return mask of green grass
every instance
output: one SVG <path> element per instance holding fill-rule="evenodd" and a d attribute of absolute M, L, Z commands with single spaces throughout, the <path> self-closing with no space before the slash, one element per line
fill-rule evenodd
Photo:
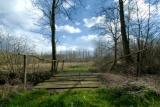
<path fill-rule="evenodd" d="M 42 90 L 38 91 L 26 91 L 13 94 L 7 99 L 0 102 L 1 105 L 0 106 L 5 107 L 159 107 L 160 103 L 160 96 L 158 96 L 155 92 L 149 91 L 143 91 L 140 93 L 136 94 L 132 94 L 127 91 L 124 89 L 105 89 L 88 90 L 74 91 L 58 93 L 50 93 L 46 91 Z"/>
<path fill-rule="evenodd" d="M 64 67 L 64 72 L 83 72 L 81 73 L 86 72 L 95 72 L 95 69 L 91 63 L 76 63 L 74 64 L 68 64 L 68 65 Z"/>

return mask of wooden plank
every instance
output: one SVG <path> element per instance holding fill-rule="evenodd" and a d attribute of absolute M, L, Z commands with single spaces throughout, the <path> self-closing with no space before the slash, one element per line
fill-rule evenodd
<path fill-rule="evenodd" d="M 34 88 L 39 89 L 64 89 L 77 88 L 95 88 L 93 87 L 97 88 L 100 87 L 100 84 L 82 84 L 84 85 L 77 84 L 74 84 L 70 85 L 48 85 L 44 86 L 46 85 L 38 86 L 38 85 Z"/>
<path fill-rule="evenodd" d="M 81 84 L 79 85 L 88 84 L 100 84 L 100 82 L 96 81 L 78 81 L 80 82 L 76 81 L 62 81 L 64 82 L 59 81 L 57 82 L 46 82 L 38 84 L 37 86 L 45 85 L 49 86 L 47 85 L 68 85 Z"/>
<path fill-rule="evenodd" d="M 63 90 L 68 89 L 76 89 L 80 88 L 78 89 L 93 88 L 99 88 L 101 85 L 102 87 L 102 85 L 97 76 L 98 76 L 97 74 L 91 75 L 94 73 L 85 73 L 81 74 L 77 73 L 69 73 L 65 74 L 57 74 L 44 82 L 39 84 L 36 87 L 35 85 L 35 89 L 55 89 L 59 90 L 60 88 L 61 90 L 65 89 Z"/>
<path fill-rule="evenodd" d="M 83 76 L 97 76 L 101 73 L 79 73 L 81 74 L 77 73 L 65 73 L 61 74 L 57 74 L 53 76 L 56 77 L 62 77 L 75 76 L 80 76 L 78 75 Z"/>
<path fill-rule="evenodd" d="M 80 77 L 85 78 L 97 78 L 97 76 L 83 76 L 79 75 L 81 76 L 55 76 L 50 78 L 76 78 Z"/>
<path fill-rule="evenodd" d="M 93 77 L 98 77 L 94 75 L 72 75 L 68 76 L 54 76 L 50 78 L 64 78 L 77 77 L 75 78 L 80 77 L 84 77 L 88 78 Z"/>
<path fill-rule="evenodd" d="M 60 82 L 67 81 L 99 81 L 98 78 L 51 78 L 51 79 L 44 81 L 47 82 L 51 82 L 62 81 Z"/>
<path fill-rule="evenodd" d="M 59 89 L 57 90 L 65 89 L 63 90 L 68 89 L 66 90 L 71 89 L 87 89 L 91 88 L 91 89 L 95 88 L 99 88 L 99 86 L 92 86 L 80 87 L 76 86 L 78 87 L 53 87 L 55 88 L 51 87 L 45 87 L 47 88 L 41 87 L 37 87 L 34 89 L 42 89 L 53 90 L 57 89 L 55 90 Z"/>

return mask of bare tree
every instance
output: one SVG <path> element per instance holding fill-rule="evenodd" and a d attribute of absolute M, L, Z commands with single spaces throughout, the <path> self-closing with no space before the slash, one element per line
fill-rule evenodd
<path fill-rule="evenodd" d="M 114 43 L 114 62 L 111 68 L 112 69 L 117 62 L 117 48 L 118 42 L 120 35 L 120 22 L 119 15 L 117 7 L 117 5 L 115 2 L 113 5 L 106 9 L 105 7 L 102 12 L 103 12 L 104 15 L 105 13 L 106 23 L 105 21 L 104 25 L 100 26 L 101 29 L 105 29 L 103 30 L 104 32 L 102 33 L 106 35 L 107 34 L 108 34 L 110 35 Z"/>
<path fill-rule="evenodd" d="M 42 23 L 45 25 L 49 25 L 51 33 L 51 37 L 52 49 L 52 61 L 53 59 L 51 69 L 52 74 L 56 73 L 56 59 L 57 61 L 56 52 L 56 26 L 55 28 L 56 20 L 56 15 L 58 14 L 62 14 L 70 18 L 70 13 L 73 8 L 71 9 L 68 7 L 74 7 L 76 2 L 80 0 L 71 0 L 73 1 L 69 0 L 33 0 L 33 2 L 39 10 L 40 9 L 43 13 L 44 17 L 42 18 L 45 22 Z"/>
<path fill-rule="evenodd" d="M 136 39 L 136 44 L 135 44 L 137 48 L 137 51 L 139 51 L 146 48 L 147 47 L 153 46 L 152 45 L 154 41 L 155 36 L 156 38 L 156 34 L 159 34 L 157 28 L 158 28 L 157 26 L 158 22 L 155 20 L 153 20 L 155 16 L 155 9 L 154 11 L 152 6 L 152 12 L 151 9 L 151 0 L 149 0 L 147 4 L 148 4 L 148 9 L 147 9 L 148 11 L 144 13 L 142 11 L 140 6 L 139 5 L 137 0 L 133 1 L 132 1 L 131 5 L 133 6 L 134 11 L 132 11 L 133 15 L 136 15 L 136 18 L 135 16 L 133 20 L 132 18 L 132 27 L 130 33 L 130 34 L 134 35 L 134 36 Z M 147 55 L 146 51 L 142 51 L 144 52 L 138 53 L 137 54 L 137 60 L 136 58 L 137 62 L 137 75 L 138 77 L 143 69 L 142 68 L 142 66 L 144 66 L 145 66 L 146 60 L 149 56 L 145 56 Z M 149 51 L 149 50 L 147 51 L 148 53 Z M 144 69 L 145 67 L 143 67 Z"/>

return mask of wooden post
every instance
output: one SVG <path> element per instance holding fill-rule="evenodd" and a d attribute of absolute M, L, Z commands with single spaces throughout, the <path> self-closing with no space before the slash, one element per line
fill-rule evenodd
<path fill-rule="evenodd" d="M 64 68 L 64 61 L 63 59 L 62 64 L 61 72 L 63 72 Z"/>
<path fill-rule="evenodd" d="M 56 74 L 58 70 L 58 68 L 59 60 L 57 60 L 56 63 Z"/>
<path fill-rule="evenodd" d="M 24 56 L 24 88 L 26 88 L 27 78 L 27 59 L 25 54 Z"/>

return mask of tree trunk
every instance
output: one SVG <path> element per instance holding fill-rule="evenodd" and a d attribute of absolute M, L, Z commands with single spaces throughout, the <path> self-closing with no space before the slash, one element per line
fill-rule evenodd
<path fill-rule="evenodd" d="M 114 55 L 114 65 L 116 65 L 117 61 L 117 37 L 115 41 L 115 42 Z"/>
<path fill-rule="evenodd" d="M 52 61 L 53 59 L 51 69 L 52 74 L 55 74 L 56 72 L 56 40 L 55 42 L 56 37 L 55 39 L 56 34 L 55 21 L 55 10 L 56 0 L 53 0 L 52 9 L 50 23 L 51 23 L 50 27 L 51 25 L 51 36 L 52 50 Z"/>
<path fill-rule="evenodd" d="M 117 63 L 117 38 L 115 38 L 114 41 L 115 48 L 114 49 L 114 61 L 110 69 L 111 72 Z"/>
<path fill-rule="evenodd" d="M 124 11 L 123 0 L 119 0 L 119 5 L 120 9 L 119 13 L 120 15 L 121 29 L 122 40 L 123 46 L 123 50 L 124 56 L 129 55 L 130 54 L 129 41 L 128 39 L 130 38 L 127 39 L 126 28 L 125 22 Z M 132 61 L 132 60 L 131 56 L 126 57 L 125 59 L 127 63 L 131 63 Z"/>

